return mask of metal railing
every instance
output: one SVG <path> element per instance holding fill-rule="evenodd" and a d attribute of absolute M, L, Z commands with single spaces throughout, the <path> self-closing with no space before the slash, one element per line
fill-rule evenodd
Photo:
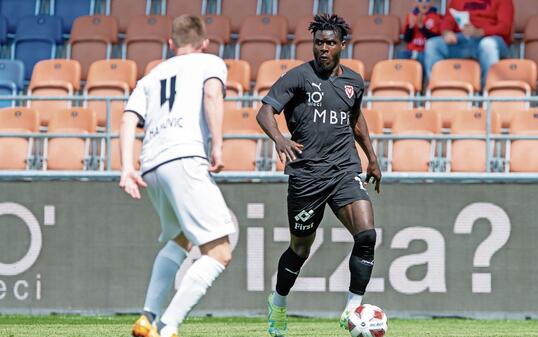
<path fill-rule="evenodd" d="M 486 144 L 486 173 L 451 173 L 441 172 L 407 173 L 385 172 L 384 179 L 398 181 L 405 180 L 414 181 L 418 180 L 425 181 L 446 181 L 470 179 L 474 181 L 513 181 L 538 182 L 538 173 L 518 174 L 495 173 L 491 172 L 492 156 L 492 141 L 531 140 L 538 140 L 538 135 L 506 135 L 492 134 L 491 123 L 491 102 L 519 102 L 538 103 L 538 96 L 520 97 L 493 97 L 477 96 L 455 97 L 433 97 L 427 96 L 405 97 L 385 97 L 365 96 L 362 101 L 366 104 L 372 102 L 411 102 L 416 105 L 428 102 L 459 102 L 466 101 L 485 105 L 486 119 L 486 132 L 482 135 L 452 135 L 448 134 L 428 135 L 393 135 L 389 134 L 371 135 L 372 140 L 390 141 L 413 139 L 449 141 L 467 139 L 484 140 Z M 119 134 L 111 127 L 111 109 L 113 101 L 126 101 L 128 96 L 66 96 L 58 97 L 36 96 L 0 96 L 0 101 L 9 101 L 22 102 L 25 106 L 30 101 L 66 101 L 82 103 L 93 101 L 105 102 L 106 110 L 106 124 L 104 130 L 95 134 L 59 133 L 18 133 L 0 132 L 0 137 L 37 139 L 60 138 L 78 138 L 104 140 L 105 146 L 105 171 L 45 171 L 37 170 L 15 171 L 0 171 L 0 179 L 64 179 L 68 178 L 77 179 L 117 179 L 119 172 L 112 170 L 111 143 L 112 139 L 118 138 Z M 257 171 L 259 172 L 224 172 L 216 175 L 217 179 L 229 181 L 284 181 L 286 176 L 279 172 Z M 254 139 L 264 141 L 270 139 L 264 135 L 226 134 L 224 139 Z M 250 102 L 259 102 L 262 97 L 254 96 L 244 96 L 240 97 L 226 98 L 226 101 Z"/>

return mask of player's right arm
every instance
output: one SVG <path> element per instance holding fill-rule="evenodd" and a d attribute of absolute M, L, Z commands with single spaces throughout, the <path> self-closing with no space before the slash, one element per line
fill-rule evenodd
<path fill-rule="evenodd" d="M 292 161 L 296 159 L 296 153 L 302 153 L 303 145 L 297 143 L 285 137 L 280 131 L 275 117 L 276 111 L 270 104 L 263 104 L 256 117 L 259 124 L 267 135 L 275 142 L 275 147 L 281 161 L 285 164 L 287 160 Z"/>

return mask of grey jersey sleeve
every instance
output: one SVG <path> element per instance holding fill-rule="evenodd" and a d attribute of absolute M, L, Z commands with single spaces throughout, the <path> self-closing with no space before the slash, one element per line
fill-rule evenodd
<path fill-rule="evenodd" d="M 273 85 L 270 90 L 268 94 L 262 99 L 262 103 L 270 105 L 279 113 L 283 110 L 284 106 L 290 101 L 300 87 L 300 72 L 296 69 L 292 69 L 279 78 Z"/>

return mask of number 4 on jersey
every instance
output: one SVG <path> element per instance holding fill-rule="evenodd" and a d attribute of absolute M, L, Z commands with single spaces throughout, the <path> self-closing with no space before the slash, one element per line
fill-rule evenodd
<path fill-rule="evenodd" d="M 161 108 L 168 100 L 169 112 L 173 111 L 172 110 L 175 99 L 176 91 L 176 76 L 174 76 L 169 79 L 164 79 L 160 80 L 161 88 L 161 98 L 160 100 L 161 104 Z M 169 92 L 170 92 L 170 96 L 168 97 L 166 96 L 167 92 L 167 86 L 168 82 L 170 83 Z"/>

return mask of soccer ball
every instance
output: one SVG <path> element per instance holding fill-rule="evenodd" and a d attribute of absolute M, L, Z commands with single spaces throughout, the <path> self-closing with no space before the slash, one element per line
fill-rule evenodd
<path fill-rule="evenodd" d="M 374 305 L 364 304 L 357 307 L 354 311 L 350 313 L 348 320 L 348 325 L 349 331 L 352 337 L 383 337 L 388 329 L 387 318 L 382 309 Z"/>

